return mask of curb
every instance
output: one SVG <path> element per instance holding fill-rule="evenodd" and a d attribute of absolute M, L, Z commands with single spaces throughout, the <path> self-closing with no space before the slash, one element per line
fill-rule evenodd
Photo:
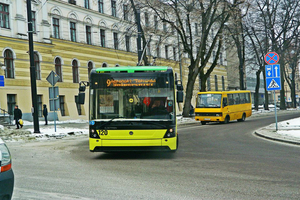
<path fill-rule="evenodd" d="M 262 128 L 255 131 L 254 134 L 260 137 L 271 140 L 285 143 L 297 145 L 300 145 L 300 140 L 296 138 L 292 137 L 290 137 L 278 134 L 273 130 L 271 130 L 266 128 Z"/>

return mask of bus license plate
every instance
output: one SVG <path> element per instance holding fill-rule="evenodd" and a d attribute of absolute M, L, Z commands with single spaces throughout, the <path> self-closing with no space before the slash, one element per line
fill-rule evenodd
<path fill-rule="evenodd" d="M 210 120 L 210 118 L 204 118 L 204 120 Z"/>

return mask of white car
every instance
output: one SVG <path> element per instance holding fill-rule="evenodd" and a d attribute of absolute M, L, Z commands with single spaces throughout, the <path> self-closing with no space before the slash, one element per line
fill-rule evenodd
<path fill-rule="evenodd" d="M 0 200 L 10 200 L 12 197 L 14 185 L 14 174 L 12 168 L 11 156 L 9 151 L 6 145 L 2 139 L 0 137 Z"/>

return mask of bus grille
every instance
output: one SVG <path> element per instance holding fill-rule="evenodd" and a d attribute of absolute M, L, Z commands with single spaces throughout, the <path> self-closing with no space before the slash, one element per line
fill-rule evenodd
<path fill-rule="evenodd" d="M 222 116 L 222 113 L 195 113 L 196 116 Z"/>

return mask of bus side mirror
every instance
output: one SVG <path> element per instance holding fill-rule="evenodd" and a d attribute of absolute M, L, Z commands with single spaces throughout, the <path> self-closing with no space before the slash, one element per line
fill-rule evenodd
<path fill-rule="evenodd" d="M 78 96 L 78 102 L 76 103 L 80 104 L 84 104 L 85 100 L 85 93 L 79 93 Z"/>
<path fill-rule="evenodd" d="M 227 105 L 227 98 L 223 98 L 223 107 L 226 107 Z"/>
<path fill-rule="evenodd" d="M 177 98 L 177 103 L 182 103 L 183 101 L 184 95 L 182 90 L 178 91 L 177 92 L 177 96 L 176 94 Z"/>
<path fill-rule="evenodd" d="M 79 90 L 80 92 L 84 92 L 86 88 L 86 86 L 84 85 L 80 85 Z"/>

